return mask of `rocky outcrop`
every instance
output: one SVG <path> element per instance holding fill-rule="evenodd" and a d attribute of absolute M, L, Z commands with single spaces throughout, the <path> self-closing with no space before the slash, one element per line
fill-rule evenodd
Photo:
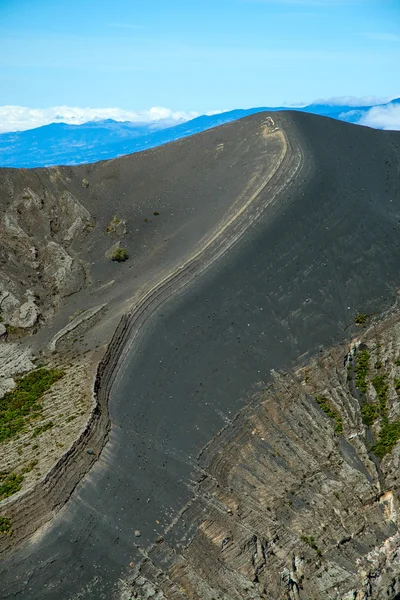
<path fill-rule="evenodd" d="M 66 191 L 58 195 L 47 190 L 41 194 L 28 187 L 16 193 L 10 179 L 8 185 L 9 198 L 2 198 L 2 205 L 6 205 L 0 221 L 0 234 L 2 242 L 0 249 L 0 311 L 4 323 L 16 328 L 31 330 L 42 319 L 52 314 L 62 298 L 77 292 L 85 285 L 86 270 L 82 262 L 71 249 L 72 242 L 82 234 L 90 221 L 90 214 L 71 193 Z"/>
<path fill-rule="evenodd" d="M 14 377 L 30 371 L 34 368 L 34 358 L 32 352 L 26 348 L 22 348 L 19 344 L 9 343 L 0 343 L 0 398 L 8 391 L 14 387 L 15 385 Z"/>
<path fill-rule="evenodd" d="M 154 546 L 130 579 L 131 589 L 137 598 L 147 598 L 149 589 L 160 598 L 179 599 L 210 599 L 338 600 L 376 600 L 397 598 L 400 590 L 399 478 L 400 443 L 379 459 L 372 451 L 381 437 L 383 401 L 376 389 L 379 376 L 388 382 L 386 408 L 390 423 L 397 423 L 400 407 L 397 378 L 400 374 L 400 326 L 398 318 L 392 318 L 372 329 L 350 348 L 351 362 L 346 346 L 336 348 L 295 373 L 276 375 L 274 385 L 253 398 L 253 405 L 240 414 L 199 456 L 200 477 L 194 497 L 167 535 Z M 367 422 L 362 408 L 367 403 L 377 407 L 375 422 Z M 368 351 L 368 363 L 365 373 L 365 392 L 359 377 L 362 355 Z M 174 550 L 168 539 L 174 539 Z"/>

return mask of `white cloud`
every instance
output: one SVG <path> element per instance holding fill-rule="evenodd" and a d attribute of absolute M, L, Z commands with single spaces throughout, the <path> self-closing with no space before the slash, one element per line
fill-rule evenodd
<path fill-rule="evenodd" d="M 323 104 L 331 106 L 356 106 L 360 107 L 365 106 L 374 106 L 380 104 L 384 104 L 390 101 L 394 96 L 389 97 L 367 96 L 362 97 L 346 96 L 341 97 L 335 97 L 315 100 L 312 104 Z"/>
<path fill-rule="evenodd" d="M 400 130 L 400 104 L 392 104 L 385 107 L 373 107 L 360 119 L 360 124 L 375 128 L 387 130 Z"/>
<path fill-rule="evenodd" d="M 130 111 L 117 108 L 99 108 L 60 106 L 51 107 L 43 109 L 36 109 L 19 106 L 0 106 L 0 133 L 30 129 L 53 123 L 65 123 L 78 125 L 90 121 L 95 121 L 107 119 L 113 119 L 117 121 L 127 121 L 141 123 L 153 123 L 162 126 L 171 126 L 191 119 L 199 115 L 192 111 L 175 111 L 162 107 L 155 107 L 141 111 Z"/>

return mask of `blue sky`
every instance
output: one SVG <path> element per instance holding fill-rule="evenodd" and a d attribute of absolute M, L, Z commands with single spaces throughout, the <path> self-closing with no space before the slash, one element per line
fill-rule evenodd
<path fill-rule="evenodd" d="M 211 110 L 310 102 L 316 99 L 343 96 L 371 96 L 384 97 L 400 95 L 400 0 L 185 0 L 105 0 L 0 0 L 0 106 L 11 105 L 40 108 L 63 105 L 81 107 L 118 107 L 124 110 L 144 111 L 153 106 L 168 107 L 176 111 L 195 111 L 201 113 Z"/>

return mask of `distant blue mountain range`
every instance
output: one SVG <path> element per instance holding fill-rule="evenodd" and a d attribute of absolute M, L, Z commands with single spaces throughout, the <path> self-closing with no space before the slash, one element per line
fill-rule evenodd
<path fill-rule="evenodd" d="M 73 165 L 114 158 L 123 155 L 148 149 L 189 136 L 261 111 L 295 110 L 329 117 L 352 123 L 359 123 L 362 118 L 372 107 L 361 107 L 320 104 L 312 104 L 301 108 L 275 107 L 276 108 L 263 107 L 244 110 L 235 110 L 210 116 L 201 116 L 187 122 L 171 127 L 160 129 L 161 125 L 144 123 L 118 122 L 111 119 L 79 125 L 70 125 L 63 123 L 56 123 L 25 131 L 0 134 L 0 167 L 23 167 L 28 168 L 59 165 Z M 380 107 L 400 104 L 400 99 L 396 99 Z"/>

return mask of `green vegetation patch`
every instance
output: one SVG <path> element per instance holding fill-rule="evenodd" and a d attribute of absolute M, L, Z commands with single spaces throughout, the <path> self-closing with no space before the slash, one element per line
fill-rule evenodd
<path fill-rule="evenodd" d="M 372 379 L 371 383 L 375 389 L 378 398 L 379 410 L 381 417 L 387 417 L 388 409 L 387 403 L 387 399 L 389 387 L 387 380 L 387 374 L 381 374 L 383 375 L 378 375 Z"/>
<path fill-rule="evenodd" d="M 122 248 L 116 248 L 113 253 L 111 257 L 111 260 L 117 262 L 122 262 L 126 261 L 129 257 L 127 252 L 126 249 Z"/>
<path fill-rule="evenodd" d="M 322 556 L 322 553 L 318 546 L 314 537 L 312 536 L 307 536 L 303 535 L 299 538 L 311 548 L 317 552 L 318 556 Z"/>
<path fill-rule="evenodd" d="M 394 387 L 397 393 L 400 393 L 400 379 L 396 377 L 394 377 L 393 384 L 394 382 Z"/>
<path fill-rule="evenodd" d="M 343 433 L 343 420 L 339 412 L 332 408 L 328 401 L 325 397 L 321 396 L 317 396 L 315 399 L 317 403 L 321 409 L 326 415 L 335 420 L 335 432 L 339 434 Z"/>
<path fill-rule="evenodd" d="M 0 535 L 2 534 L 6 534 L 10 535 L 12 534 L 11 523 L 10 519 L 6 517 L 0 516 Z"/>
<path fill-rule="evenodd" d="M 24 476 L 11 472 L 0 472 L 0 501 L 1 501 L 17 492 L 21 489 Z"/>
<path fill-rule="evenodd" d="M 367 383 L 366 379 L 368 375 L 369 371 L 369 363 L 370 355 L 367 349 L 357 354 L 356 359 L 355 374 L 356 386 L 361 392 L 366 393 L 367 389 Z"/>
<path fill-rule="evenodd" d="M 366 403 L 362 407 L 361 411 L 362 419 L 364 424 L 369 427 L 374 423 L 378 416 L 378 413 L 377 408 L 374 404 Z"/>
<path fill-rule="evenodd" d="M 358 313 L 354 319 L 354 323 L 358 325 L 362 325 L 366 323 L 368 321 L 369 317 L 369 315 L 367 314 Z"/>
<path fill-rule="evenodd" d="M 400 439 L 400 421 L 397 421 L 390 423 L 387 418 L 382 419 L 381 428 L 377 442 L 372 446 L 371 450 L 378 458 L 382 459 L 385 455 L 390 453 L 393 449 L 396 444 Z"/>
<path fill-rule="evenodd" d="M 64 371 L 57 369 L 51 369 L 41 368 L 33 371 L 21 378 L 17 380 L 17 386 L 11 391 L 6 393 L 0 400 L 0 443 L 13 437 L 22 430 L 28 420 L 35 417 L 41 409 L 41 405 L 39 402 L 45 392 L 57 381 L 64 375 Z"/>

